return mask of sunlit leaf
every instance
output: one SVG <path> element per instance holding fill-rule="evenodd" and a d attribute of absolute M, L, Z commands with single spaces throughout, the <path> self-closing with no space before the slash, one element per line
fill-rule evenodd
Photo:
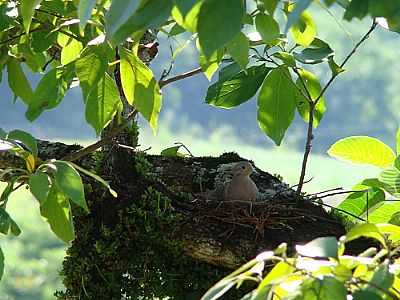
<path fill-rule="evenodd" d="M 400 128 L 398 128 L 396 136 L 396 149 L 397 155 L 400 155 Z"/>
<path fill-rule="evenodd" d="M 181 145 L 177 145 L 179 146 L 174 146 L 166 148 L 161 151 L 160 155 L 168 157 L 184 157 L 184 154 L 180 153 L 179 150 L 181 147 Z"/>
<path fill-rule="evenodd" d="M 313 41 L 316 36 L 317 32 L 316 25 L 311 15 L 311 14 L 306 11 L 303 11 L 300 16 L 300 17 L 297 22 L 290 26 L 290 33 L 291 33 L 296 43 L 304 47 L 308 47 Z"/>
<path fill-rule="evenodd" d="M 296 249 L 298 253 L 304 256 L 313 257 L 328 257 L 337 258 L 338 254 L 338 240 L 334 237 L 321 237 L 314 240 L 304 245 L 296 245 Z"/>
<path fill-rule="evenodd" d="M 382 168 L 392 165 L 395 159 L 395 154 L 391 148 L 379 140 L 368 136 L 352 136 L 340 140 L 335 143 L 329 148 L 328 153 L 329 155 L 338 159 L 352 162 L 358 164 L 367 164 Z"/>
<path fill-rule="evenodd" d="M 82 43 L 75 39 L 71 38 L 70 38 L 68 43 L 62 48 L 61 53 L 61 64 L 64 65 L 68 64 L 68 63 L 72 62 L 78 58 L 83 47 Z"/>
<path fill-rule="evenodd" d="M 121 57 L 121 61 L 120 65 L 122 86 L 126 97 L 129 103 L 133 105 L 148 122 L 154 133 L 157 131 L 159 113 L 162 105 L 162 99 L 159 85 L 157 81 L 156 81 L 152 72 L 135 54 L 130 51 L 124 50 L 120 53 Z"/>
<path fill-rule="evenodd" d="M 197 23 L 201 5 L 202 5 L 203 1 L 193 0 L 175 0 L 174 6 L 171 12 L 171 14 L 175 21 L 183 28 L 191 32 L 196 32 L 197 28 Z"/>
<path fill-rule="evenodd" d="M 377 240 L 383 245 L 387 244 L 384 237 L 378 228 L 375 224 L 363 223 L 365 224 L 359 224 L 350 229 L 350 231 L 346 234 L 345 239 L 346 243 L 359 238 L 362 237 L 372 238 Z"/>
<path fill-rule="evenodd" d="M 72 165 L 65 161 L 58 160 L 53 163 L 56 167 L 55 180 L 60 191 L 62 191 L 68 198 L 87 211 L 88 209 L 85 198 L 83 184 L 82 180 L 78 172 L 74 169 Z"/>
<path fill-rule="evenodd" d="M 277 40 L 280 36 L 280 32 L 279 25 L 272 16 L 265 14 L 258 14 L 255 19 L 255 23 L 257 31 L 259 32 L 261 36 L 263 41 L 267 44 L 270 44 Z"/>
<path fill-rule="evenodd" d="M 42 204 L 47 200 L 51 185 L 51 182 L 49 176 L 45 173 L 40 171 L 36 171 L 34 174 L 30 175 L 29 180 L 29 187 L 31 192 L 34 196 L 39 202 L 41 204 Z"/>
<path fill-rule="evenodd" d="M 274 141 L 276 145 L 280 145 L 287 129 L 290 125 L 293 119 L 296 106 L 296 95 L 297 91 L 293 85 L 288 70 L 284 68 L 276 68 L 269 73 L 262 86 L 258 98 L 258 123 L 261 129 Z"/>
<path fill-rule="evenodd" d="M 22 15 L 24 27 L 26 32 L 29 32 L 30 27 L 33 15 L 34 15 L 35 10 L 36 6 L 40 4 L 42 0 L 23 0 L 20 5 L 21 15 Z"/>
<path fill-rule="evenodd" d="M 41 214 L 46 220 L 49 224 L 53 232 L 63 241 L 67 243 L 73 240 L 75 236 L 71 211 L 70 205 L 68 200 L 66 196 L 63 192 L 59 190 L 55 184 L 53 184 L 49 193 L 48 198 L 40 207 Z"/>
<path fill-rule="evenodd" d="M 261 85 L 270 68 L 266 68 L 264 64 L 259 66 L 254 66 L 238 73 L 230 78 L 224 78 L 219 80 L 208 88 L 206 98 L 206 102 L 211 105 L 224 108 L 232 108 L 241 104 L 253 97 Z"/>
<path fill-rule="evenodd" d="M 20 142 L 36 157 L 38 156 L 38 151 L 37 142 L 35 138 L 30 134 L 24 131 L 20 130 L 12 130 L 14 131 L 10 131 L 7 135 L 7 139 L 12 140 L 14 140 Z"/>
<path fill-rule="evenodd" d="M 307 9 L 310 4 L 311 4 L 312 0 L 300 0 L 298 1 L 297 1 L 294 7 L 291 11 L 288 16 L 288 20 L 286 26 L 285 32 L 287 33 L 288 31 L 292 26 L 300 21 L 302 13 Z"/>
<path fill-rule="evenodd" d="M 384 189 L 391 194 L 397 198 L 400 199 L 400 171 L 398 168 L 394 167 L 390 167 L 381 172 L 379 176 L 379 181 L 383 183 L 384 185 Z"/>
<path fill-rule="evenodd" d="M 218 69 L 220 63 L 221 63 L 223 56 L 223 50 L 221 49 L 218 50 L 213 53 L 210 58 L 208 58 L 202 53 L 200 48 L 199 63 L 202 70 L 202 71 L 208 80 L 211 81 L 212 78 L 215 73 Z"/>
<path fill-rule="evenodd" d="M 33 95 L 32 89 L 29 82 L 26 77 L 23 71 L 19 62 L 15 59 L 9 59 L 7 65 L 8 83 L 15 96 L 20 98 L 25 104 L 29 104 L 32 101 Z"/>
<path fill-rule="evenodd" d="M 198 20 L 197 28 L 200 46 L 203 52 L 208 59 L 215 51 L 222 47 L 235 37 L 240 32 L 241 28 L 243 13 L 244 12 L 243 1 L 239 0 L 205 0 L 200 9 Z"/>

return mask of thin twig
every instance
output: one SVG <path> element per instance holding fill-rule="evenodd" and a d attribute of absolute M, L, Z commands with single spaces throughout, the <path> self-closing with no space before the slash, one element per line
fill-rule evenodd
<path fill-rule="evenodd" d="M 311 197 L 311 200 L 324 198 L 333 196 L 338 195 L 347 194 L 355 192 L 368 192 L 368 188 L 367 190 L 353 190 L 343 191 L 331 193 L 324 195 L 319 196 Z"/>
<path fill-rule="evenodd" d="M 110 141 L 120 133 L 128 126 L 130 120 L 131 120 L 136 116 L 137 112 L 137 110 L 133 110 L 133 111 L 129 113 L 123 125 L 120 126 L 111 131 L 104 137 L 100 140 L 88 146 L 70 154 L 61 159 L 63 160 L 70 161 L 74 161 L 92 153 L 98 149 L 104 146 L 110 142 Z"/>
<path fill-rule="evenodd" d="M 325 203 L 323 202 L 319 202 L 316 200 L 310 200 L 313 202 L 320 204 L 320 205 L 328 207 L 334 210 L 339 211 L 343 213 L 351 216 L 361 221 L 366 222 L 366 220 L 345 210 L 341 209 Z"/>
<path fill-rule="evenodd" d="M 308 125 L 307 135 L 303 159 L 301 172 L 299 180 L 299 184 L 296 192 L 297 194 L 297 198 L 300 199 L 300 195 L 304 184 L 304 180 L 307 166 L 307 162 L 312 148 L 312 142 L 314 137 L 313 133 L 313 129 L 314 113 L 317 104 L 322 97 L 338 75 L 340 73 L 332 73 L 331 77 L 326 84 L 322 89 L 318 97 L 313 102 L 309 103 L 310 107 Z M 370 35 L 377 26 L 377 23 L 374 18 L 372 26 L 370 28 L 367 32 L 353 48 L 348 54 L 340 65 L 340 68 L 343 68 L 345 65 L 356 52 L 357 50 L 362 44 L 366 40 L 367 40 Z"/>
<path fill-rule="evenodd" d="M 181 80 L 195 75 L 202 72 L 201 66 L 197 68 L 192 70 L 175 76 L 168 79 L 162 80 L 159 81 L 159 84 L 160 88 L 164 87 L 164 86 L 173 82 Z"/>
<path fill-rule="evenodd" d="M 314 196 L 322 194 L 329 192 L 337 191 L 339 190 L 343 190 L 343 188 L 341 187 L 337 187 L 339 188 L 335 188 L 322 191 L 310 194 L 307 195 L 310 196 Z"/>
<path fill-rule="evenodd" d="M 7 43 L 12 41 L 25 35 L 26 33 L 25 31 L 21 33 L 11 37 L 5 40 L 1 41 L 0 40 L 0 45 L 7 44 Z M 32 29 L 28 32 L 31 33 L 38 31 L 43 30 L 46 28 L 39 27 L 38 28 Z"/>

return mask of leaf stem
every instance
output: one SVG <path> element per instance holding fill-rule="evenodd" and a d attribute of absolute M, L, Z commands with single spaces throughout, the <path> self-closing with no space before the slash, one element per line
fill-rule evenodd
<path fill-rule="evenodd" d="M 160 80 L 159 83 L 159 87 L 161 88 L 170 83 L 177 81 L 193 76 L 202 72 L 201 66 L 197 68 L 192 70 L 175 76 L 164 80 Z"/>

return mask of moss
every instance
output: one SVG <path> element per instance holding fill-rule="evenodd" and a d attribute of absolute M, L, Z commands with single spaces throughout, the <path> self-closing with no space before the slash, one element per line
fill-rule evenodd
<path fill-rule="evenodd" d="M 227 274 L 228 271 L 195 261 L 184 254 L 182 245 L 172 238 L 175 228 L 182 226 L 182 216 L 171 206 L 171 200 L 152 186 L 149 177 L 152 167 L 145 157 L 135 155 L 135 178 L 126 179 L 138 181 L 135 191 L 122 190 L 119 199 L 113 199 L 93 182 L 93 188 L 88 196 L 91 213 L 87 216 L 75 210 L 74 217 L 76 228 L 76 238 L 67 252 L 61 274 L 64 279 L 66 290 L 57 292 L 56 296 L 59 300 L 86 299 L 149 299 L 170 297 L 172 299 L 199 299 L 204 292 L 214 283 Z M 141 187 L 139 183 L 149 181 Z"/>

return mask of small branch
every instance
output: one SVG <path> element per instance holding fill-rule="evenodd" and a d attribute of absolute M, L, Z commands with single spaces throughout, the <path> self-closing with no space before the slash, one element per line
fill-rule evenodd
<path fill-rule="evenodd" d="M 5 40 L 1 41 L 0 40 L 0 45 L 6 44 L 16 39 L 21 37 L 27 33 L 25 31 L 21 33 L 11 37 Z M 44 28 L 39 27 L 34 29 L 33 29 L 28 32 L 31 33 L 38 31 L 46 29 Z"/>
<path fill-rule="evenodd" d="M 366 220 L 345 210 L 341 209 L 325 203 L 316 201 L 317 200 L 311 200 L 311 201 L 319 204 L 332 209 L 338 211 L 339 211 L 343 213 L 353 217 L 361 221 L 366 222 Z"/>
<path fill-rule="evenodd" d="M 368 192 L 368 190 L 350 190 L 346 191 L 343 191 L 331 193 L 325 195 L 319 196 L 315 196 L 310 199 L 313 201 L 315 200 L 313 199 L 320 199 L 337 195 L 353 193 L 354 192 Z"/>
<path fill-rule="evenodd" d="M 98 149 L 106 145 L 107 144 L 115 137 L 124 130 L 129 123 L 129 121 L 133 119 L 136 115 L 137 111 L 133 110 L 134 111 L 130 112 L 126 119 L 126 123 L 125 121 L 123 125 L 117 127 L 113 130 L 107 135 L 100 140 L 88 146 L 68 155 L 61 159 L 63 160 L 70 161 L 74 161 L 92 153 Z"/>
<path fill-rule="evenodd" d="M 296 192 L 297 194 L 297 198 L 300 199 L 300 196 L 304 182 L 305 175 L 307 166 L 307 162 L 312 148 L 312 142 L 314 137 L 313 133 L 313 129 L 314 113 L 317 104 L 322 97 L 338 75 L 340 73 L 333 73 L 331 77 L 326 84 L 322 89 L 318 97 L 314 100 L 313 102 L 311 98 L 309 115 L 307 135 L 301 171 L 299 180 L 299 184 Z M 363 43 L 370 35 L 377 26 L 377 23 L 374 18 L 372 26 L 370 28 L 367 32 L 353 48 L 348 54 L 340 65 L 340 68 L 343 68 L 345 65 L 356 52 Z"/>
<path fill-rule="evenodd" d="M 159 83 L 160 88 L 164 87 L 166 85 L 183 79 L 188 78 L 202 72 L 201 66 L 197 68 L 192 70 L 185 73 L 180 74 L 165 80 L 160 80 Z"/>
<path fill-rule="evenodd" d="M 324 194 L 328 192 L 338 191 L 338 190 L 342 191 L 344 189 L 341 187 L 337 187 L 339 188 L 334 188 L 318 192 L 312 194 L 308 194 L 308 196 L 316 196 L 322 194 Z"/>

